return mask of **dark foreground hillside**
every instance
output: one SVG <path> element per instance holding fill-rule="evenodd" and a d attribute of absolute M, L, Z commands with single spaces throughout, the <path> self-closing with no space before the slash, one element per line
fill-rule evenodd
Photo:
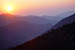
<path fill-rule="evenodd" d="M 49 31 L 40 36 L 36 38 L 21 45 L 19 45 L 9 50 L 75 50 L 75 22 L 72 23 L 64 25 L 61 27 L 51 31 Z"/>

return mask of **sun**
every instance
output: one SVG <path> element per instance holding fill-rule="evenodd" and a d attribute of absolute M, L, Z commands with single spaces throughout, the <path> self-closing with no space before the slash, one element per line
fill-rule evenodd
<path fill-rule="evenodd" d="M 12 11 L 12 7 L 10 5 L 7 9 L 8 11 Z"/>

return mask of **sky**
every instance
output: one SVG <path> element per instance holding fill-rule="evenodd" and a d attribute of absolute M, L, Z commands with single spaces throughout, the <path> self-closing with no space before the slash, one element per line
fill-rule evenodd
<path fill-rule="evenodd" d="M 0 14 L 3 13 L 9 13 L 19 15 L 52 15 L 53 16 L 64 12 L 71 11 L 75 11 L 75 0 L 0 0 Z M 7 7 L 8 7 L 11 6 L 12 7 L 12 11 L 9 12 L 7 9 Z"/>

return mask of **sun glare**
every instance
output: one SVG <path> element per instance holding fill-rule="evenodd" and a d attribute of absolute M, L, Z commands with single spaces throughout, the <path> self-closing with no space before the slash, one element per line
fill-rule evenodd
<path fill-rule="evenodd" d="M 8 9 L 8 11 L 12 11 L 12 7 L 10 6 L 6 9 Z"/>

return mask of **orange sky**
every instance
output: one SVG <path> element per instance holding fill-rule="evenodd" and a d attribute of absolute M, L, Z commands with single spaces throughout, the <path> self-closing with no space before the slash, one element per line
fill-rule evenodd
<path fill-rule="evenodd" d="M 69 11 L 73 10 L 71 11 L 75 10 L 75 0 L 0 0 L 0 13 L 11 13 L 21 15 L 55 15 L 61 13 L 62 12 Z M 7 11 L 7 7 L 10 6 L 11 6 L 13 10 L 10 12 Z M 57 12 L 58 12 L 58 13 L 57 14 Z"/>

